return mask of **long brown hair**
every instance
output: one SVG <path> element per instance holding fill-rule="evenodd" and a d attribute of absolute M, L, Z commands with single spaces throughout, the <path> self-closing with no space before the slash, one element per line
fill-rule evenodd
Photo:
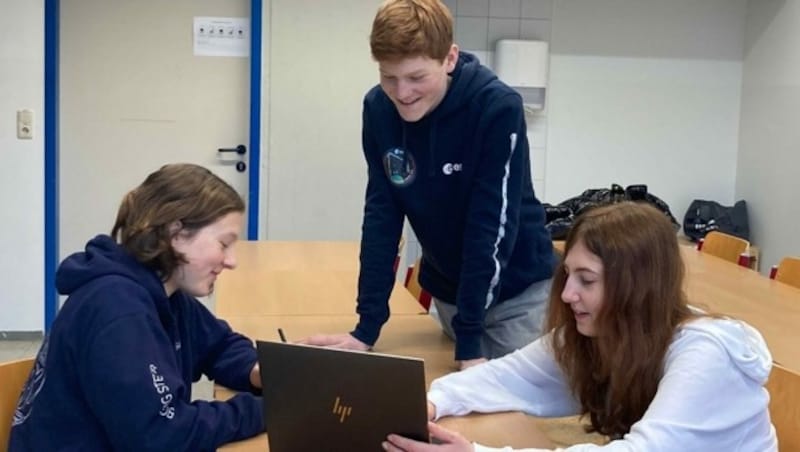
<path fill-rule="evenodd" d="M 189 236 L 231 212 L 244 212 L 245 204 L 241 197 L 230 185 L 207 169 L 194 164 L 168 164 L 149 175 L 141 185 L 128 193 L 121 202 L 111 236 L 140 262 L 156 271 L 165 281 L 185 259 L 171 247 L 172 238 L 176 234 L 175 225 L 179 225 L 180 232 Z"/>
<path fill-rule="evenodd" d="M 663 362 L 674 333 L 679 325 L 695 315 L 689 308 L 683 288 L 684 268 L 673 226 L 663 213 L 646 204 L 623 202 L 593 209 L 578 217 L 566 239 L 565 257 L 578 241 L 603 262 L 604 302 L 596 319 L 596 337 L 586 337 L 578 332 L 572 308 L 560 299 L 567 277 L 562 260 L 554 276 L 547 322 L 549 330 L 554 331 L 553 346 L 556 360 L 564 371 L 571 389 L 581 404 L 581 413 L 589 416 L 592 425 L 587 429 L 615 438 L 624 435 L 644 414 L 654 397 L 663 372 Z"/>

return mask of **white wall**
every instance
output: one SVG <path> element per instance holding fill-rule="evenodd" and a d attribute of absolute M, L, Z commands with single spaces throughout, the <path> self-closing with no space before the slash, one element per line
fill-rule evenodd
<path fill-rule="evenodd" d="M 372 19 L 381 1 L 375 0 L 342 0 L 327 8 L 322 7 L 323 3 L 292 0 L 271 0 L 271 8 L 265 21 L 264 47 L 269 49 L 269 84 L 263 100 L 268 119 L 262 154 L 267 158 L 262 194 L 266 199 L 265 238 L 279 240 L 355 240 L 359 239 L 366 183 L 366 167 L 361 148 L 361 111 L 363 95 L 378 82 L 377 64 L 371 60 L 368 40 Z"/>
<path fill-rule="evenodd" d="M 542 39 L 551 41 L 551 63 L 547 110 L 529 119 L 534 145 L 532 149 L 536 190 L 542 199 L 555 204 L 588 188 L 646 183 L 652 192 L 666 201 L 679 221 L 693 198 L 704 198 L 732 204 L 734 195 L 746 0 L 557 0 L 447 0 L 456 18 L 456 41 L 463 49 L 473 51 L 491 66 L 493 44 L 500 38 Z M 267 239 L 358 239 L 365 177 L 360 147 L 360 103 L 364 91 L 376 81 L 374 62 L 370 61 L 367 37 L 378 0 L 353 0 L 334 9 L 309 8 L 305 2 L 273 0 L 269 20 L 270 71 L 266 193 L 267 201 Z"/>
<path fill-rule="evenodd" d="M 0 241 L 0 340 L 4 331 L 39 331 L 43 329 L 43 280 L 44 226 L 43 155 L 44 41 L 43 2 L 39 0 L 24 1 L 0 0 L 0 96 L 0 205 L 2 209 L 2 231 Z M 35 110 L 34 140 L 20 140 L 16 139 L 16 111 L 25 108 Z"/>
<path fill-rule="evenodd" d="M 690 202 L 696 198 L 713 199 L 730 205 L 734 200 L 746 0 L 564 0 L 444 0 L 456 17 L 456 41 L 461 48 L 475 53 L 492 68 L 494 46 L 498 39 L 536 39 L 550 42 L 550 77 L 545 110 L 528 117 L 535 190 L 541 200 L 556 204 L 589 188 L 646 183 L 652 193 L 666 201 L 680 222 Z"/>
<path fill-rule="evenodd" d="M 793 107 L 798 103 L 797 76 L 798 0 L 754 2 L 746 12 L 745 0 L 481 0 L 447 0 L 459 17 L 479 18 L 468 23 L 485 23 L 486 52 L 505 29 L 525 33 L 548 33 L 551 39 L 551 68 L 546 127 L 536 133 L 546 136 L 546 173 L 536 177 L 545 181 L 544 200 L 556 203 L 589 187 L 645 182 L 670 205 L 679 219 L 691 199 L 701 197 L 727 202 L 743 197 L 749 201 L 755 243 L 763 246 L 763 262 L 798 251 L 797 243 L 780 249 L 771 243 L 791 243 L 788 229 L 797 215 L 797 205 L 789 200 L 795 180 L 797 127 L 792 127 Z M 267 206 L 266 239 L 355 239 L 359 236 L 366 168 L 360 150 L 360 114 L 363 92 L 377 81 L 377 68 L 369 58 L 368 31 L 379 0 L 351 0 L 324 11 L 319 2 L 275 0 L 265 2 L 264 141 L 263 200 Z M 43 162 L 42 158 L 43 38 L 43 3 L 0 0 L 0 183 L 5 226 L 0 237 L 0 288 L 0 331 L 41 330 L 43 322 Z M 33 108 L 37 114 L 36 140 L 20 141 L 15 139 L 14 114 L 19 108 Z M 744 87 L 741 95 L 742 127 L 739 135 L 741 57 L 746 49 Z M 738 140 L 741 144 L 739 182 L 735 182 Z M 745 12 L 748 20 L 747 47 L 743 49 Z M 516 7 L 520 17 L 505 17 Z"/>
<path fill-rule="evenodd" d="M 241 193 L 247 193 L 247 174 L 237 172 L 233 164 L 221 160 L 216 149 L 248 142 L 249 62 L 248 58 L 195 56 L 193 52 L 192 25 L 194 17 L 240 17 L 249 15 L 249 1 L 186 0 L 170 1 L 168 8 L 161 0 L 110 2 L 103 0 L 83 0 L 78 2 L 62 2 L 59 20 L 60 83 L 59 110 L 59 192 L 60 254 L 62 258 L 83 249 L 88 239 L 100 233 L 110 233 L 122 199 L 127 192 L 141 183 L 145 176 L 168 162 L 188 162 L 205 166 L 228 182 Z M 142 24 L 148 24 L 151 32 L 141 33 Z"/>
<path fill-rule="evenodd" d="M 455 19 L 455 40 L 461 49 L 476 55 L 484 65 L 494 69 L 494 51 L 498 40 L 509 39 L 535 40 L 549 42 L 551 38 L 553 4 L 554 0 L 444 0 Z M 544 199 L 546 171 L 548 114 L 546 109 L 526 112 L 533 181 L 536 195 L 539 199 Z"/>
<path fill-rule="evenodd" d="M 546 180 L 546 202 L 557 203 L 578 194 L 584 189 L 643 183 L 648 185 L 650 192 L 666 201 L 680 222 L 691 200 L 698 197 L 732 204 L 735 184 L 742 50 L 744 35 L 745 0 L 564 0 L 556 0 L 554 4 L 552 23 Z"/>
<path fill-rule="evenodd" d="M 797 233 L 797 224 L 800 219 L 800 179 L 797 174 L 800 167 L 800 130 L 797 111 L 800 104 L 800 53 L 797 48 L 800 41 L 800 0 L 751 0 L 748 5 L 741 112 L 740 143 L 736 189 L 736 196 L 747 200 L 750 217 L 751 241 L 761 247 L 762 273 L 786 255 L 800 256 L 800 238 Z"/>

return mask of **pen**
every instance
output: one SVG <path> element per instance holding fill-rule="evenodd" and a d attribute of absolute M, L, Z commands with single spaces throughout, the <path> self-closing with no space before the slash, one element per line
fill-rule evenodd
<path fill-rule="evenodd" d="M 282 329 L 280 328 L 278 328 L 278 333 L 280 338 L 282 342 L 287 343 L 286 338 Z"/>

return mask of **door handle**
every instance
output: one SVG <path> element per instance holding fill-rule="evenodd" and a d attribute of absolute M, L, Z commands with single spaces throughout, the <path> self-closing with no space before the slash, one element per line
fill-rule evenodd
<path fill-rule="evenodd" d="M 241 144 L 240 144 L 233 148 L 220 148 L 219 147 L 218 152 L 222 153 L 227 152 L 234 152 L 239 155 L 243 155 L 246 153 L 247 149 L 245 145 Z"/>
<path fill-rule="evenodd" d="M 236 153 L 242 159 L 247 150 L 246 146 L 242 144 L 238 144 L 235 148 L 218 148 L 218 153 Z M 243 160 L 239 160 L 241 161 L 236 162 L 236 169 L 238 172 L 242 172 L 246 171 L 247 165 Z"/>

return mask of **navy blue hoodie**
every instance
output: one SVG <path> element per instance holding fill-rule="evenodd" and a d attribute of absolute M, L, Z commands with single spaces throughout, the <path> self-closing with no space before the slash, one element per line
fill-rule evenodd
<path fill-rule="evenodd" d="M 368 182 L 362 233 L 358 304 L 359 322 L 352 335 L 367 344 L 373 344 L 389 315 L 388 299 L 394 280 L 392 265 L 405 216 L 409 221 L 423 249 L 419 281 L 424 288 L 441 301 L 456 304 L 459 310 L 452 323 L 457 337 L 455 359 L 462 360 L 480 357 L 480 341 L 486 309 L 519 294 L 531 284 L 552 277 L 554 262 L 551 239 L 544 225 L 545 213 L 533 190 L 525 121 L 521 98 L 470 54 L 461 52 L 445 97 L 434 110 L 415 123 L 404 121 L 379 85 L 368 92 L 364 99 L 362 142 L 368 169 Z"/>
<path fill-rule="evenodd" d="M 39 452 L 69 450 L 92 451 L 210 451 L 225 443 L 253 436 L 264 431 L 262 398 L 243 392 L 228 401 L 191 401 L 191 384 L 203 374 L 223 385 L 239 391 L 254 391 L 249 382 L 249 372 L 257 361 L 256 352 L 250 340 L 232 331 L 226 323 L 217 319 L 197 300 L 179 291 L 168 297 L 157 274 L 140 264 L 109 237 L 101 235 L 90 241 L 83 252 L 70 255 L 59 267 L 55 280 L 59 292 L 68 296 L 40 350 L 14 416 L 8 452 Z"/>

